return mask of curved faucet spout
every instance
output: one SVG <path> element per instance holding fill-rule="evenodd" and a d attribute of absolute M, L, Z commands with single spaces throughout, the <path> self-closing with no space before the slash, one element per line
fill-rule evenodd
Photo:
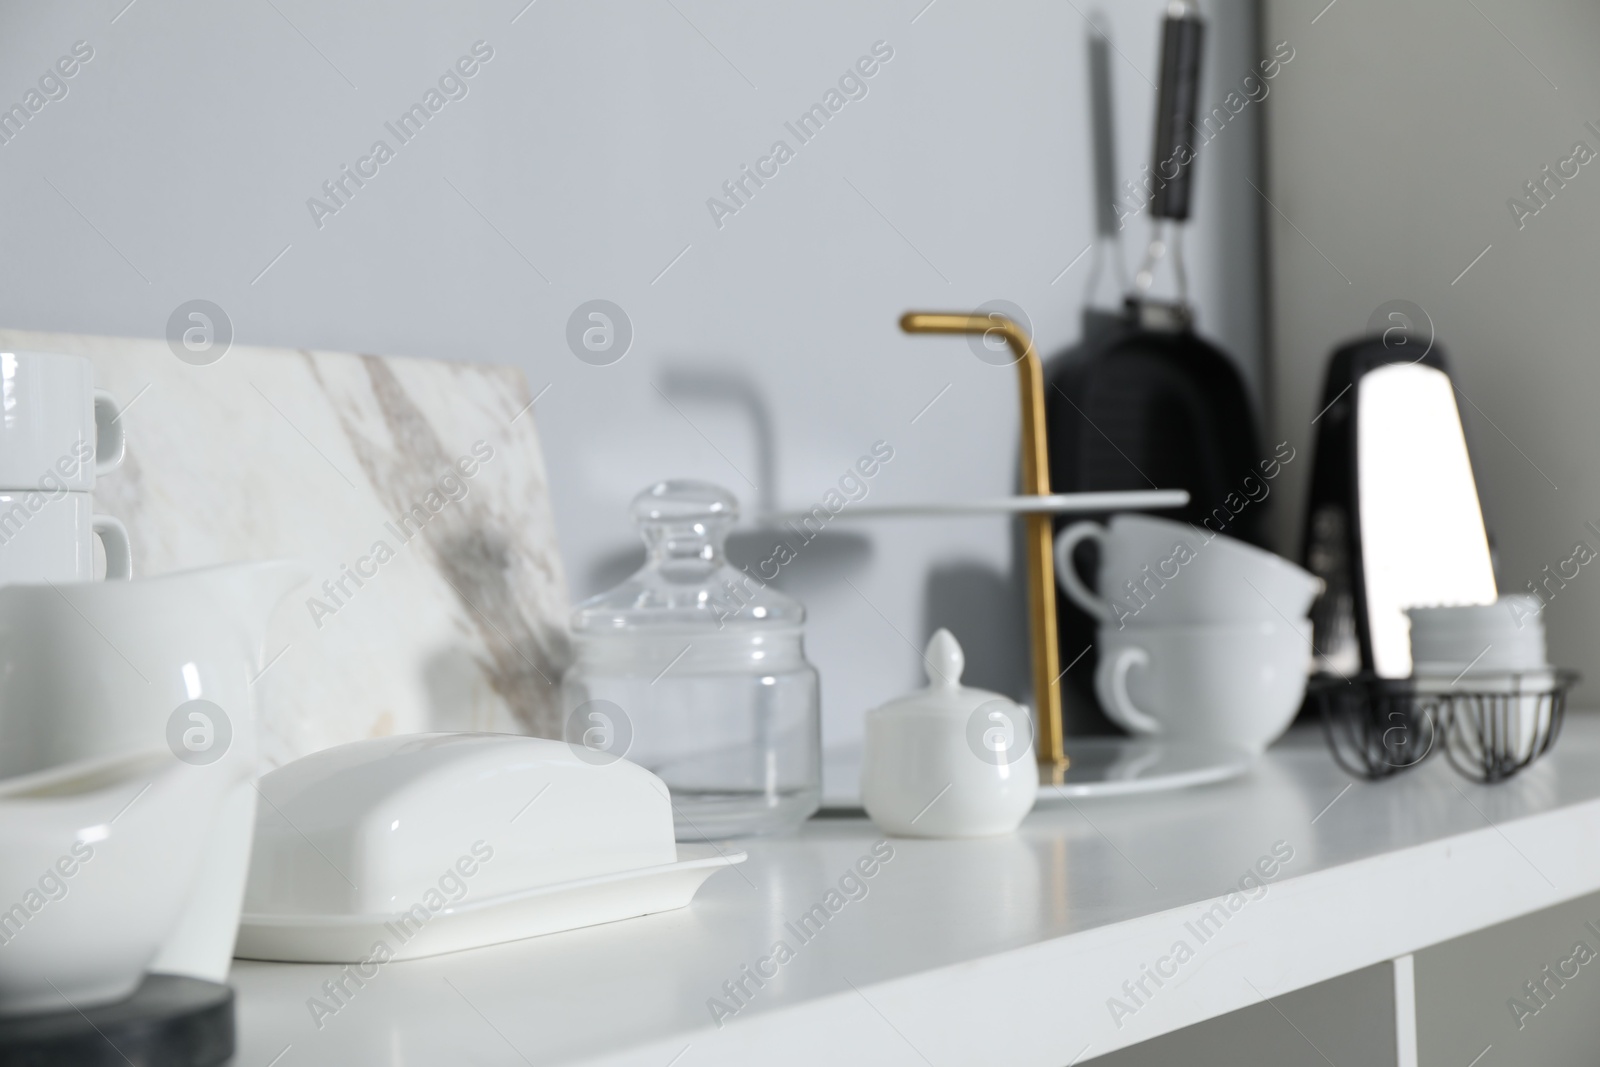
<path fill-rule="evenodd" d="M 1056 782 L 1068 764 L 1064 749 L 1055 592 L 1052 519 L 1048 514 L 1031 514 L 1024 517 L 1030 628 L 1039 763 L 1050 768 Z M 908 312 L 900 318 L 901 329 L 908 333 L 1000 335 L 1015 354 L 1019 375 L 1022 431 L 1021 468 L 1024 493 L 1031 495 L 1050 495 L 1042 364 L 1029 334 L 1011 319 L 999 313 L 933 312 Z"/>

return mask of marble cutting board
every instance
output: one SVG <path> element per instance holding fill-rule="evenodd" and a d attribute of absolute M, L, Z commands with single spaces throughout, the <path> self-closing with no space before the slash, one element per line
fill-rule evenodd
<path fill-rule="evenodd" d="M 568 602 L 528 384 L 518 368 L 328 352 L 234 346 L 218 363 L 199 367 L 178 360 L 164 341 L 0 330 L 0 348 L 80 354 L 93 360 L 98 387 L 109 389 L 125 408 L 127 460 L 95 487 L 97 510 L 120 518 L 129 528 L 136 577 L 251 558 L 294 557 L 306 562 L 314 578 L 280 607 L 268 632 L 266 668 L 258 682 L 262 752 L 275 765 L 322 748 L 365 737 L 431 730 L 484 730 L 560 736 L 558 681 L 565 664 Z"/>

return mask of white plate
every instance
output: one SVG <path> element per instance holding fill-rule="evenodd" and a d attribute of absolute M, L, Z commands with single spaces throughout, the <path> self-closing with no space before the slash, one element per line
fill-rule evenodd
<path fill-rule="evenodd" d="M 1067 740 L 1066 749 L 1071 762 L 1061 786 L 1041 782 L 1036 807 L 1071 799 L 1104 797 L 1166 791 L 1223 781 L 1244 774 L 1258 757 L 1249 751 L 1219 743 L 1126 737 L 1093 737 Z"/>
<path fill-rule="evenodd" d="M 1068 738 L 1066 746 L 1071 763 L 1061 786 L 1042 783 L 1035 807 L 1069 800 L 1160 792 L 1223 781 L 1244 774 L 1258 757 L 1248 751 L 1219 743 L 1166 740 L 1143 737 Z M 856 747 L 831 749 L 824 756 L 823 808 L 837 812 L 860 811 L 860 749 Z"/>
<path fill-rule="evenodd" d="M 709 845 L 679 845 L 677 862 L 547 886 L 476 902 L 468 900 L 405 926 L 398 915 L 285 915 L 244 913 L 235 954 L 239 958 L 293 962 L 340 963 L 381 962 L 378 943 L 388 946 L 388 959 L 412 959 L 510 941 L 686 907 L 702 884 L 717 870 L 746 860 L 746 852 Z"/>
<path fill-rule="evenodd" d="M 952 516 L 971 516 L 993 514 L 1064 514 L 1102 511 L 1180 508 L 1189 502 L 1189 494 L 1183 490 L 1147 490 L 1142 491 L 1088 492 L 1036 496 L 1020 495 L 1001 498 L 946 502 L 925 502 L 860 506 L 852 504 L 833 514 L 831 518 L 878 518 Z M 801 521 L 811 512 L 781 512 L 764 517 L 764 522 Z"/>

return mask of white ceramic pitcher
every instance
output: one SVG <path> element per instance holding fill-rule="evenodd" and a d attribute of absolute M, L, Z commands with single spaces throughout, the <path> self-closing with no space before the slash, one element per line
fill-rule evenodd
<path fill-rule="evenodd" d="M 202 865 L 181 918 L 149 969 L 221 982 L 229 967 L 248 866 L 255 817 L 256 711 L 252 685 L 261 668 L 264 631 L 274 606 L 309 575 L 297 562 L 271 561 L 220 566 L 125 582 L 17 585 L 0 588 L 0 779 L 38 772 L 77 761 L 163 747 L 191 766 L 226 769 L 236 763 L 244 772 L 219 803 Z"/>

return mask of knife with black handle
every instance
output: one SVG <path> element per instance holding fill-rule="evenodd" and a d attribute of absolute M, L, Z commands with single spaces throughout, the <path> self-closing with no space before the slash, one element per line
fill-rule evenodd
<path fill-rule="evenodd" d="M 1152 167 L 1157 182 L 1151 207 L 1154 218 L 1183 221 L 1189 218 L 1194 154 L 1190 140 L 1197 110 L 1204 26 L 1193 3 L 1177 2 L 1170 5 L 1163 26 L 1160 71 Z"/>

